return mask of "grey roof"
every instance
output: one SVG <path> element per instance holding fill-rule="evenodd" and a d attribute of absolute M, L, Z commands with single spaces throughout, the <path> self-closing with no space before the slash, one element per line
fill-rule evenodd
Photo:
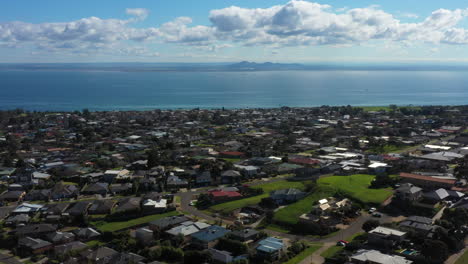
<path fill-rule="evenodd" d="M 366 250 L 362 249 L 357 251 L 354 255 L 352 255 L 351 259 L 357 260 L 361 262 L 369 263 L 384 264 L 410 264 L 413 262 L 403 257 L 394 255 L 387 255 L 375 250 Z"/>
<path fill-rule="evenodd" d="M 214 225 L 200 231 L 196 233 L 192 234 L 192 238 L 201 241 L 206 242 L 210 242 L 218 239 L 230 232 L 230 231 L 220 226 Z"/>
<path fill-rule="evenodd" d="M 68 232 L 60 232 L 56 231 L 56 232 L 51 233 L 46 236 L 49 241 L 54 243 L 59 242 L 70 239 L 74 238 L 76 236 L 72 233 Z"/>
<path fill-rule="evenodd" d="M 409 193 L 413 194 L 422 191 L 422 188 L 412 185 L 414 184 L 408 183 L 404 183 L 406 184 L 402 184 L 402 186 L 395 190 L 398 192 L 405 193 Z"/>
<path fill-rule="evenodd" d="M 237 230 L 232 232 L 231 235 L 236 237 L 243 238 L 249 238 L 253 236 L 256 236 L 259 232 L 257 230 L 253 229 L 245 229 L 241 230 Z"/>
<path fill-rule="evenodd" d="M 28 237 L 23 237 L 25 238 L 20 238 L 18 241 L 19 246 L 21 246 L 29 248 L 35 250 L 33 249 L 38 249 L 42 248 L 53 245 L 49 242 L 41 239 Z"/>
<path fill-rule="evenodd" d="M 448 197 L 449 197 L 449 193 L 445 189 L 441 188 L 440 189 L 433 191 L 429 191 L 431 192 L 424 193 L 424 197 L 428 198 L 432 200 L 436 200 L 439 201 L 444 199 Z"/>
<path fill-rule="evenodd" d="M 88 247 L 87 245 L 79 241 L 74 241 L 61 245 L 59 245 L 55 247 L 55 252 L 59 253 L 60 254 L 65 254 L 68 252 L 74 250 L 72 251 L 80 250 L 84 249 Z"/>
<path fill-rule="evenodd" d="M 188 217 L 181 215 L 183 216 L 171 216 L 163 218 L 150 222 L 150 224 L 156 226 L 161 229 L 164 229 L 170 226 L 173 226 L 187 221 L 190 220 Z"/>

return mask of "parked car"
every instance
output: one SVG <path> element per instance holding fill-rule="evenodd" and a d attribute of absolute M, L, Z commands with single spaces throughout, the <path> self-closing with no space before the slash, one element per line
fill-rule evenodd
<path fill-rule="evenodd" d="M 382 216 L 382 214 L 377 212 L 375 212 L 371 215 L 374 217 L 381 218 Z"/>

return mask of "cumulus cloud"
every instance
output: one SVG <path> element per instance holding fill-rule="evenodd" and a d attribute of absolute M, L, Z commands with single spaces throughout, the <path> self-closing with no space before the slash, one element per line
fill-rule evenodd
<path fill-rule="evenodd" d="M 146 18 L 149 14 L 149 10 L 144 8 L 127 8 L 126 10 L 126 14 L 135 16 L 142 20 L 146 19 Z"/>
<path fill-rule="evenodd" d="M 266 8 L 245 8 L 233 6 L 209 11 L 210 25 L 194 25 L 190 17 L 180 17 L 156 27 L 141 28 L 132 25 L 146 18 L 149 14 L 149 10 L 142 8 L 130 8 L 125 11 L 132 18 L 126 19 L 103 19 L 96 17 L 90 17 L 68 22 L 35 24 L 24 22 L 8 22 L 0 23 L 0 47 L 15 47 L 19 45 L 32 44 L 38 49 L 51 51 L 68 50 L 75 52 L 114 48 L 119 44 L 131 41 L 148 44 L 152 42 L 194 46 L 201 50 L 215 52 L 227 45 L 235 44 L 248 46 L 261 45 L 269 45 L 276 49 L 282 46 L 297 46 L 330 45 L 336 47 L 355 45 L 364 45 L 376 40 L 397 43 L 402 46 L 423 43 L 462 45 L 468 44 L 468 30 L 460 26 L 462 20 L 468 16 L 468 10 L 464 9 L 447 10 L 441 9 L 433 11 L 431 15 L 417 22 L 405 23 L 396 18 L 402 13 L 393 15 L 376 6 L 359 8 L 335 9 L 328 5 L 304 1 L 294 0 L 281 5 L 277 5 Z M 137 54 L 139 51 L 133 51 L 126 54 Z M 415 20 L 416 16 L 410 16 Z"/>

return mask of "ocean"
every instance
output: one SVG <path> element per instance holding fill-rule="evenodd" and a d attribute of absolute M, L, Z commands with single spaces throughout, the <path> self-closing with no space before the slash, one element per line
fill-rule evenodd
<path fill-rule="evenodd" d="M 284 106 L 297 107 L 308 107 L 326 105 L 379 106 L 392 104 L 403 105 L 457 105 L 468 104 L 468 74 L 462 71 L 286 71 L 230 72 L 129 72 L 107 71 L 65 71 L 37 70 L 33 71 L 5 70 L 0 72 L 0 110 L 20 108 L 27 110 L 48 111 L 70 111 L 88 109 L 95 111 L 112 110 L 185 109 L 200 108 L 271 108 Z"/>

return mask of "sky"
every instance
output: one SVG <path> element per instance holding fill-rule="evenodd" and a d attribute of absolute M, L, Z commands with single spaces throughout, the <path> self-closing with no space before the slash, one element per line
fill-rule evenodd
<path fill-rule="evenodd" d="M 93 62 L 233 62 L 237 61 L 319 63 L 325 62 L 340 63 L 393 63 L 397 62 L 440 63 L 468 63 L 468 2 L 464 0 L 441 1 L 437 0 L 414 1 L 408 0 L 338 0 L 328 1 L 230 0 L 86 0 L 74 1 L 52 0 L 0 0 L 0 63 Z"/>

